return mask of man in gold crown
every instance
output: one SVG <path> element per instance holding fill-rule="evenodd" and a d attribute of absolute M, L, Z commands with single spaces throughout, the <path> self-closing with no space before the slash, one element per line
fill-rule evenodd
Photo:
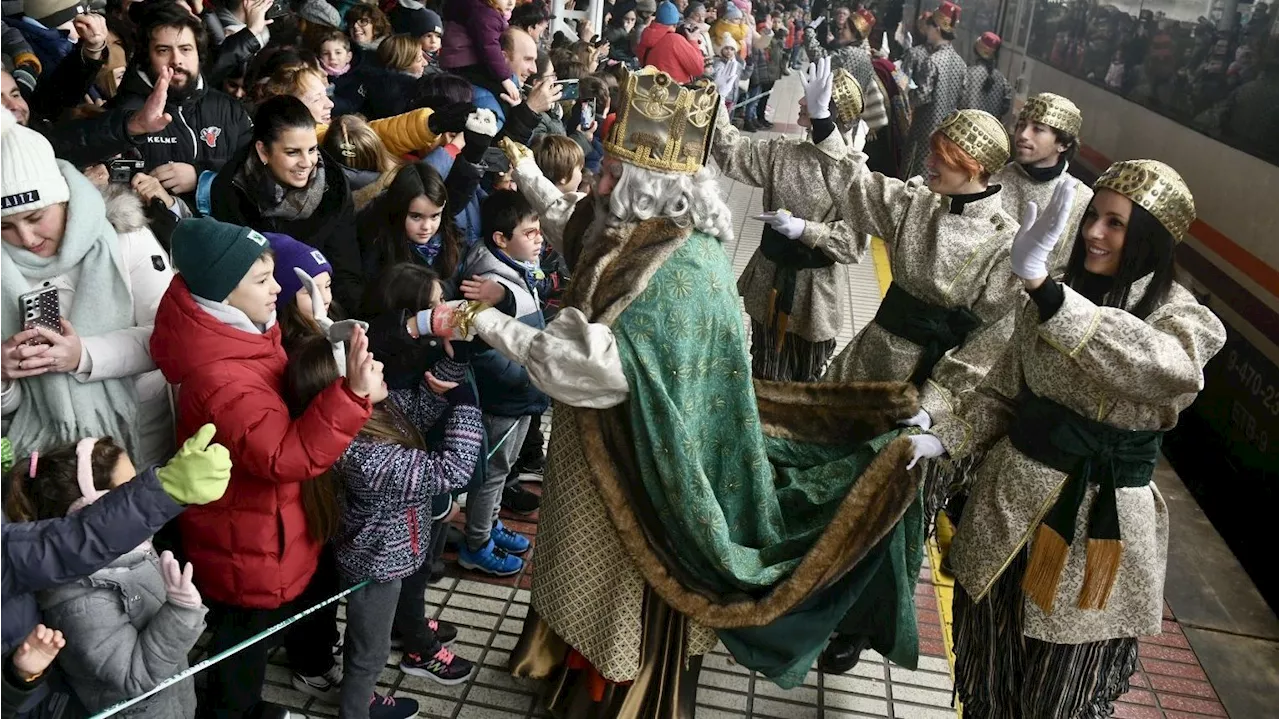
<path fill-rule="evenodd" d="M 863 108 L 863 97 L 856 79 L 845 70 L 836 70 L 830 82 L 831 58 L 822 58 L 810 66 L 804 78 L 806 93 L 800 104 L 799 124 L 812 129 L 812 141 L 786 138 L 752 139 L 741 135 L 730 123 L 727 113 L 720 109 L 710 151 L 727 177 L 763 189 L 764 227 L 761 243 L 736 283 L 751 322 L 752 373 L 757 378 L 784 381 L 818 381 L 831 357 L 844 317 L 848 287 L 847 274 L 840 265 L 860 261 L 869 245 L 868 237 L 840 219 L 830 195 L 812 190 L 820 184 L 825 157 L 843 157 L 849 149 L 840 136 L 856 127 Z"/>
<path fill-rule="evenodd" d="M 516 676 L 551 679 L 547 704 L 554 715 L 671 719 L 691 717 L 701 659 L 720 639 L 739 662 L 787 688 L 800 684 L 838 621 L 870 585 L 906 586 L 902 593 L 877 598 L 891 606 L 892 630 L 882 652 L 902 665 L 914 666 L 918 652 L 913 595 L 923 529 L 917 485 L 903 469 L 912 444 L 892 427 L 916 411 L 914 390 L 901 383 L 824 386 L 753 381 L 732 269 L 721 242 L 731 238 L 731 218 L 713 173 L 703 165 L 720 101 L 713 89 L 682 88 L 665 75 L 647 68 L 624 81 L 616 122 L 607 131 L 600 183 L 564 224 L 561 250 L 575 271 L 562 311 L 540 332 L 487 307 L 465 302 L 444 303 L 431 311 L 432 333 L 455 340 L 477 337 L 528 369 L 531 381 L 557 400 L 542 504 L 531 610 L 510 664 Z M 528 163 L 527 150 L 508 143 L 514 166 Z"/>
<path fill-rule="evenodd" d="M 993 183 L 1000 184 L 1004 210 L 1014 217 L 1020 217 L 1028 201 L 1035 202 L 1038 208 L 1045 208 L 1057 187 L 1065 183 L 1075 185 L 1075 199 L 1070 214 L 1068 227 L 1076 228 L 1093 195 L 1093 190 L 1069 173 L 1069 164 L 1078 151 L 1082 116 L 1078 107 L 1068 98 L 1045 92 L 1029 98 L 1019 114 L 1013 135 L 1013 160 L 991 178 Z M 1052 276 L 1059 277 L 1064 272 L 1075 241 L 1075 233 L 1067 233 L 1051 253 L 1049 265 Z"/>
<path fill-rule="evenodd" d="M 913 64 L 911 78 L 915 86 L 910 95 L 912 110 L 912 123 L 906 143 L 907 158 L 902 179 L 908 179 L 923 173 L 930 150 L 930 138 L 942 123 L 957 107 L 964 84 L 968 66 L 951 45 L 960 17 L 961 7 L 951 2 L 944 0 L 925 22 L 925 37 L 929 55 Z"/>

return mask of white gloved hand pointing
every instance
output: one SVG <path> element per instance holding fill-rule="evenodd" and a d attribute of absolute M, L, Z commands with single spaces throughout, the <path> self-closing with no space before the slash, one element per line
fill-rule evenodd
<path fill-rule="evenodd" d="M 783 209 L 773 212 L 766 212 L 756 216 L 755 219 L 768 223 L 778 232 L 789 239 L 795 240 L 801 236 L 805 229 L 807 221 L 795 217 L 788 211 Z"/>

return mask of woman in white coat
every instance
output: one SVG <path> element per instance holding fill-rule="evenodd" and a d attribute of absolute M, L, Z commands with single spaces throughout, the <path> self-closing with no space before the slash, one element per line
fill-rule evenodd
<path fill-rule="evenodd" d="M 173 431 L 167 387 L 150 357 L 149 344 L 155 311 L 172 275 L 168 258 L 149 229 L 139 199 L 125 187 L 110 187 L 103 193 L 69 163 L 55 159 L 51 146 L 41 135 L 17 124 L 7 110 L 0 119 L 0 152 L 5 158 L 0 170 L 0 247 L 3 253 L 0 264 L 0 369 L 3 381 L 0 409 L 17 456 L 91 436 L 110 436 L 127 446 L 142 466 L 164 461 L 172 453 Z M 19 296 L 46 286 L 57 288 L 60 332 L 44 327 L 27 329 Z"/>

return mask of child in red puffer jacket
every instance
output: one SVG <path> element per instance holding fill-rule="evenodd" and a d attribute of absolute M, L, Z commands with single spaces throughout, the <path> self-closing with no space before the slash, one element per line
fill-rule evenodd
<path fill-rule="evenodd" d="M 207 422 L 218 425 L 216 440 L 228 448 L 233 465 L 231 483 L 220 501 L 188 509 L 179 519 L 184 553 L 200 569 L 196 581 L 209 609 L 210 653 L 220 652 L 331 594 L 330 587 L 319 587 L 317 570 L 322 544 L 311 535 L 302 499 L 302 485 L 324 473 L 340 456 L 371 415 L 372 360 L 363 331 L 356 331 L 351 342 L 348 377 L 330 384 L 301 416 L 292 420 L 280 390 L 287 361 L 274 313 L 280 288 L 272 276 L 274 262 L 266 238 L 251 229 L 206 218 L 180 221 L 173 235 L 173 263 L 179 271 L 158 307 L 151 342 L 151 355 L 168 381 L 177 387 L 177 432 L 181 442 Z M 246 716 L 258 710 L 270 643 L 258 643 L 211 667 L 204 707 L 221 716 Z M 313 621 L 301 621 L 285 632 L 284 640 L 295 675 L 294 686 L 314 696 L 335 702 L 341 677 L 332 657 L 336 627 L 316 627 Z"/>

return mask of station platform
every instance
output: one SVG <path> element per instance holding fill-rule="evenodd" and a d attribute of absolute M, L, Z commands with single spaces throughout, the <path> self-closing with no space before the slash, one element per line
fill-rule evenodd
<path fill-rule="evenodd" d="M 1140 667 L 1132 679 L 1132 688 L 1116 706 L 1114 716 L 1129 719 L 1275 718 L 1278 714 L 1276 618 L 1167 464 L 1158 472 L 1157 481 L 1169 504 L 1175 532 L 1171 545 L 1163 634 L 1140 641 Z M 964 715 L 953 703 L 950 622 L 952 581 L 937 570 L 940 555 L 933 541 L 920 571 L 915 600 L 920 627 L 921 659 L 918 671 L 903 670 L 871 651 L 845 676 L 828 676 L 812 670 L 803 686 L 787 691 L 735 664 L 723 648 L 705 658 L 697 695 L 698 719 L 893 717 L 897 719 L 949 719 Z M 398 671 L 399 652 L 392 653 L 377 690 L 418 700 L 422 716 L 440 719 L 529 719 L 545 716 L 537 683 L 514 679 L 505 668 L 529 607 L 530 589 L 537 563 L 537 514 L 521 517 L 503 511 L 505 525 L 535 540 L 522 574 L 501 580 L 461 569 L 447 556 L 451 576 L 427 590 L 428 613 L 461 627 L 455 653 L 481 665 L 468 683 L 448 688 Z M 878 244 L 866 262 L 849 266 L 848 318 L 837 346 L 842 348 L 874 315 L 890 278 L 887 254 Z M 738 274 L 760 242 L 762 224 L 750 218 L 761 211 L 761 190 L 721 178 L 735 221 L 735 239 L 725 245 Z M 292 690 L 281 651 L 274 654 L 263 696 L 309 717 L 336 717 L 336 707 L 320 703 Z M 795 73 L 778 84 L 771 102 L 776 131 L 793 134 L 801 89 Z"/>

